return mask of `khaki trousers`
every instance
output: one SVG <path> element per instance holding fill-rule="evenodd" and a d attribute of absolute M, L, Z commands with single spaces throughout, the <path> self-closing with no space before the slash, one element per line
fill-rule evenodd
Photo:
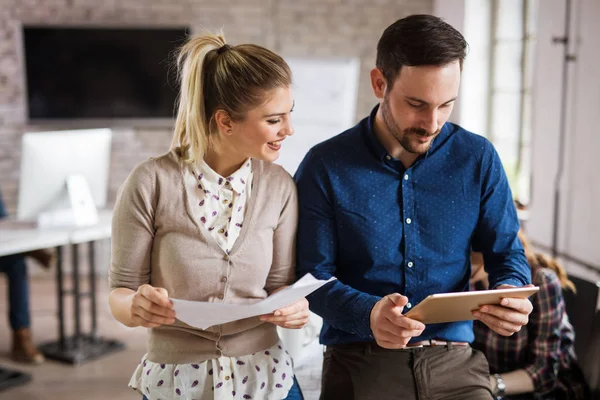
<path fill-rule="evenodd" d="M 463 400 L 493 400 L 489 377 L 489 366 L 483 353 L 468 346 L 447 345 L 431 347 L 423 347 L 394 350 L 383 349 L 374 343 L 356 343 L 343 345 L 328 346 L 324 355 L 321 393 L 320 400 L 394 400 L 398 399 L 417 400 Z"/>

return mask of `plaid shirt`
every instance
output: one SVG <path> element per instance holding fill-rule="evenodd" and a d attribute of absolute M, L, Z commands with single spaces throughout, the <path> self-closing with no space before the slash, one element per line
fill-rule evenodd
<path fill-rule="evenodd" d="M 541 399 L 584 399 L 585 386 L 581 372 L 577 364 L 574 349 L 574 330 L 568 319 L 559 279 L 552 270 L 545 268 L 533 268 L 533 284 L 540 287 L 539 292 L 531 298 L 533 310 L 529 318 L 529 323 L 511 337 L 500 336 L 479 321 L 474 321 L 475 341 L 472 345 L 486 354 L 490 367 L 490 373 L 504 373 L 523 368 L 531 377 L 535 387 L 534 394 L 529 394 L 525 397 L 502 397 L 506 399 L 526 398 Z"/>

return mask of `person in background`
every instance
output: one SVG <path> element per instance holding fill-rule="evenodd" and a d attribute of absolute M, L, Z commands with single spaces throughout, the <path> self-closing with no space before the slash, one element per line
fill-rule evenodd
<path fill-rule="evenodd" d="M 487 357 L 492 375 L 490 379 L 494 395 L 498 398 L 514 400 L 521 399 L 564 399 L 577 400 L 590 398 L 583 374 L 577 362 L 574 349 L 575 334 L 566 312 L 562 290 L 576 290 L 562 266 L 554 259 L 533 251 L 522 230 L 519 237 L 524 247 L 526 256 L 532 270 L 532 282 L 541 289 L 532 298 L 533 310 L 529 318 L 529 323 L 511 337 L 501 337 L 479 321 L 474 322 L 475 341 L 472 346 L 483 352 Z M 475 252 L 472 255 L 472 285 L 479 289 L 486 289 L 490 286 L 481 253 Z"/>
<path fill-rule="evenodd" d="M 12 333 L 11 357 L 14 361 L 32 364 L 42 364 L 45 359 L 43 355 L 37 348 L 33 342 L 31 327 L 31 321 L 29 301 L 29 287 L 27 267 L 25 257 L 28 256 L 34 259 L 44 268 L 49 269 L 53 263 L 54 257 L 52 251 L 44 249 L 30 252 L 0 257 L 0 271 L 6 275 L 8 284 L 9 321 Z M 0 220 L 9 217 L 0 191 Z"/>
<path fill-rule="evenodd" d="M 290 115 L 294 104 L 291 91 L 292 76 L 289 67 L 281 57 L 262 47 L 250 44 L 229 46 L 223 36 L 207 34 L 191 37 L 178 53 L 180 93 L 173 143 L 170 153 L 148 160 L 136 167 L 120 188 L 114 210 L 109 302 L 114 317 L 126 326 L 149 328 L 148 350 L 130 380 L 129 385 L 149 400 L 180 398 L 199 399 L 301 399 L 302 395 L 294 375 L 292 360 L 278 336 L 276 326 L 298 330 L 308 322 L 309 313 L 306 298 L 265 316 L 244 319 L 201 330 L 177 320 L 170 298 L 233 304 L 255 302 L 285 287 L 295 280 L 295 239 L 297 227 L 297 192 L 292 178 L 282 167 L 273 164 L 285 139 L 293 133 Z"/>
<path fill-rule="evenodd" d="M 298 276 L 309 273 L 319 279 L 339 278 L 309 295 L 311 309 L 324 319 L 320 340 L 325 346 L 321 399 L 492 399 L 488 364 L 482 353 L 471 348 L 473 334 L 472 321 L 425 325 L 403 314 L 432 293 L 469 291 L 471 247 L 488 255 L 491 287 L 498 288 L 530 284 L 530 271 L 517 235 L 519 225 L 508 182 L 497 153 L 489 141 L 448 121 L 458 94 L 467 44 L 461 33 L 439 18 L 431 15 L 411 15 L 388 26 L 377 44 L 376 66 L 370 74 L 372 88 L 379 101 L 369 116 L 352 128 L 312 148 L 302 162 L 295 176 L 299 192 Z M 532 304 L 526 299 L 505 298 L 501 306 L 484 305 L 474 315 L 501 335 L 511 335 L 527 323 Z"/>

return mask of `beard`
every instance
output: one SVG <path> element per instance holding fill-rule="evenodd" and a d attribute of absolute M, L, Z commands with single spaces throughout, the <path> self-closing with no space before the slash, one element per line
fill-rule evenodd
<path fill-rule="evenodd" d="M 414 134 L 420 138 L 433 138 L 440 133 L 440 128 L 435 132 L 431 133 L 424 129 L 420 128 L 407 128 L 403 129 L 399 127 L 391 113 L 389 105 L 389 100 L 386 95 L 381 106 L 383 120 L 385 125 L 388 130 L 405 150 L 410 153 L 419 155 L 424 154 L 429 150 L 433 142 L 433 139 L 426 143 L 422 143 L 416 140 L 412 140 Z"/>

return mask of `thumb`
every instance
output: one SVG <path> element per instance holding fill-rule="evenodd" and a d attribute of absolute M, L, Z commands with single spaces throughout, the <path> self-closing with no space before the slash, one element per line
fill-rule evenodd
<path fill-rule="evenodd" d="M 395 306 L 404 308 L 403 307 L 408 303 L 408 298 L 398 293 L 394 293 L 387 296 L 386 296 Z"/>
<path fill-rule="evenodd" d="M 166 307 L 168 307 L 172 306 L 172 303 L 168 295 L 168 291 L 164 288 L 159 287 L 155 287 L 154 290 L 158 296 L 161 300 L 162 305 Z"/>

